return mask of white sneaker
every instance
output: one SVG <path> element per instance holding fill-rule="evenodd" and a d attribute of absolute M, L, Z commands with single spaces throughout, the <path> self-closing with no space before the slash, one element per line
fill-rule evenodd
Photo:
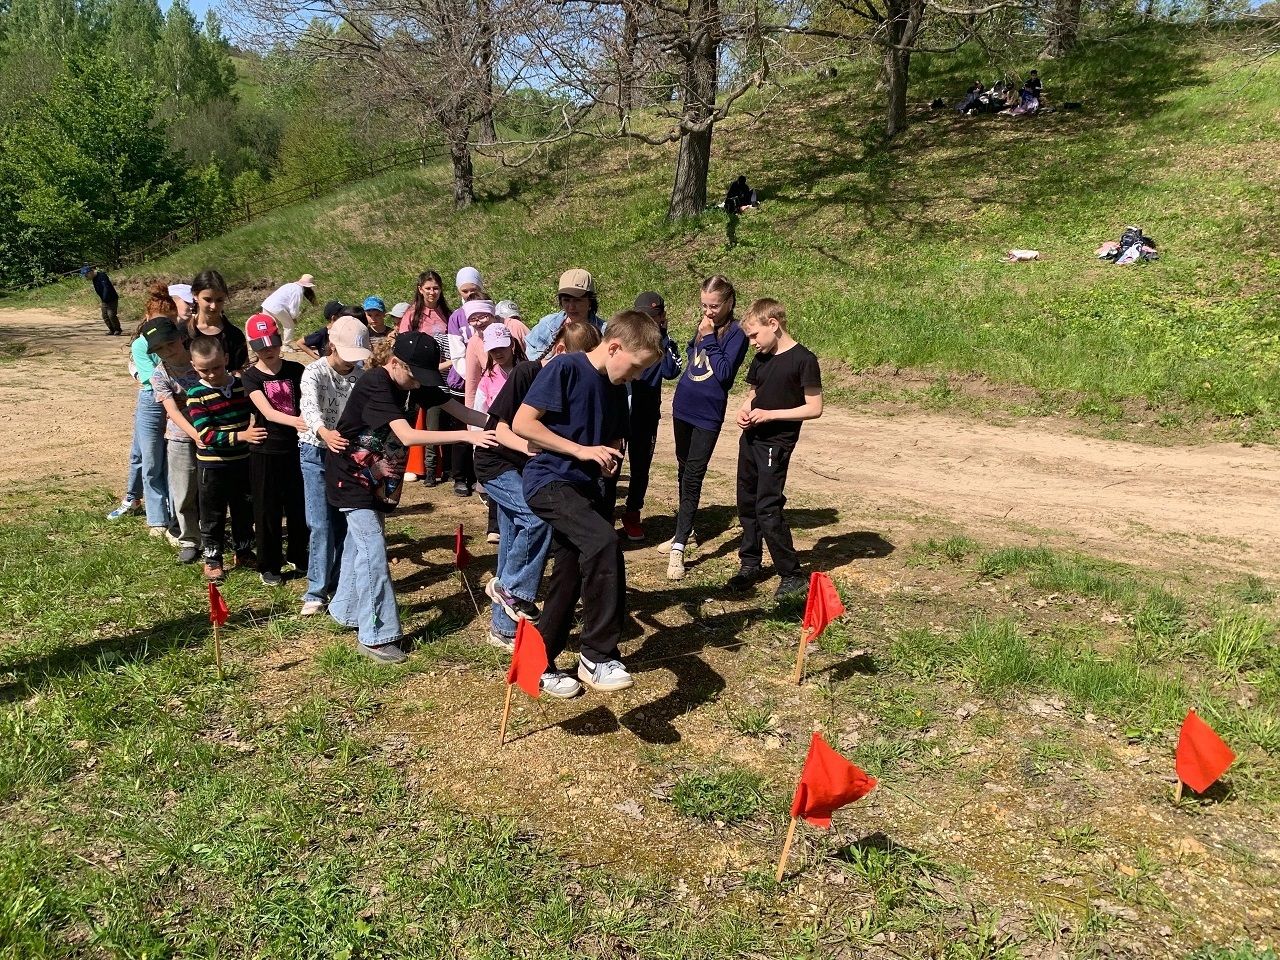
<path fill-rule="evenodd" d="M 167 526 L 152 526 L 148 528 L 149 536 L 156 538 L 164 538 L 168 532 Z"/>
<path fill-rule="evenodd" d="M 587 686 L 599 692 L 612 692 L 632 687 L 634 680 L 624 666 L 619 660 L 610 660 L 598 664 L 594 664 L 580 656 L 577 674 L 579 680 Z"/>
<path fill-rule="evenodd" d="M 686 573 L 684 561 L 684 554 L 682 550 L 676 550 L 674 549 L 669 552 L 666 574 L 667 579 L 671 581 L 679 581 L 683 579 Z"/>
<path fill-rule="evenodd" d="M 487 633 L 486 642 L 490 645 L 510 653 L 514 653 L 514 638 L 508 638 L 501 635 L 490 629 Z"/>
<path fill-rule="evenodd" d="M 317 615 L 325 609 L 326 604 L 323 601 L 311 600 L 305 602 L 302 606 L 300 612 L 300 616 L 305 617 Z"/>
<path fill-rule="evenodd" d="M 164 537 L 169 544 L 174 547 L 180 549 L 183 545 L 182 541 L 169 530 L 165 529 Z"/>
<path fill-rule="evenodd" d="M 542 674 L 540 685 L 541 690 L 551 697 L 562 699 L 570 699 L 582 693 L 583 688 L 581 683 L 566 673 L 559 671 L 549 671 Z"/>
<path fill-rule="evenodd" d="M 500 541 L 500 534 L 496 532 L 491 532 L 487 534 L 486 539 L 487 543 L 497 545 Z"/>
<path fill-rule="evenodd" d="M 419 474 L 412 472 L 406 472 L 403 476 L 404 482 L 416 482 L 419 478 Z"/>
<path fill-rule="evenodd" d="M 658 552 L 665 554 L 670 552 L 675 538 L 671 538 L 658 545 L 656 548 Z M 696 546 L 698 542 L 696 531 L 692 531 L 685 545 L 686 547 Z"/>

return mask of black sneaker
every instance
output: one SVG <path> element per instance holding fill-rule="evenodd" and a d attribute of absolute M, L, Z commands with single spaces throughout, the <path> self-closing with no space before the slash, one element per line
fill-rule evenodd
<path fill-rule="evenodd" d="M 428 472 L 422 481 L 425 486 L 430 488 L 438 486 L 442 481 L 432 472 Z"/>
<path fill-rule="evenodd" d="M 458 481 L 454 483 L 453 488 L 455 495 L 462 497 L 471 497 L 473 492 L 470 486 L 464 481 Z"/>
<path fill-rule="evenodd" d="M 375 646 L 368 646 L 357 641 L 356 647 L 359 654 L 378 663 L 390 665 L 402 663 L 407 659 L 407 655 L 395 641 Z"/>
<path fill-rule="evenodd" d="M 284 578 L 280 573 L 268 571 L 262 571 L 260 574 L 260 579 L 263 584 L 267 586 L 279 586 L 283 584 Z"/>
<path fill-rule="evenodd" d="M 731 591 L 742 592 L 750 590 L 762 577 L 762 570 L 758 567 L 743 567 L 727 581 L 726 587 Z"/>
<path fill-rule="evenodd" d="M 803 596 L 808 593 L 809 579 L 800 575 L 792 575 L 783 577 L 775 593 L 775 598 L 780 599 L 795 596 Z"/>

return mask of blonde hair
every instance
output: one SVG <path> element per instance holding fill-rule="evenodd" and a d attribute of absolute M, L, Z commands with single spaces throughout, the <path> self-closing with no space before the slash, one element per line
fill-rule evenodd
<path fill-rule="evenodd" d="M 624 310 L 614 315 L 609 321 L 602 339 L 618 340 L 624 348 L 630 351 L 657 355 L 661 349 L 661 328 L 657 321 L 645 313 L 634 310 Z"/>
<path fill-rule="evenodd" d="M 744 319 L 743 323 L 761 324 L 770 319 L 776 320 L 783 331 L 787 329 L 786 309 L 781 302 L 770 298 L 761 298 L 754 301 L 747 310 Z"/>
<path fill-rule="evenodd" d="M 367 364 L 370 369 L 386 367 L 393 356 L 395 336 L 389 336 L 374 342 L 371 346 L 372 355 Z"/>

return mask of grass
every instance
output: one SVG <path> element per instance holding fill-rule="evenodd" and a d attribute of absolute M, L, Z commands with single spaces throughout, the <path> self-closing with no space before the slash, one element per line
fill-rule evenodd
<path fill-rule="evenodd" d="M 722 823 L 737 823 L 753 817 L 765 807 L 767 798 L 763 781 L 758 775 L 743 769 L 723 769 L 719 770 L 690 772 L 679 778 L 673 787 L 671 801 L 676 810 L 685 815 L 697 819 Z"/>
<path fill-rule="evenodd" d="M 1088 109 L 1017 122 L 924 114 L 888 146 L 876 134 L 881 103 L 871 70 L 847 64 L 834 81 L 794 75 L 759 95 L 772 101 L 765 123 L 746 110 L 717 126 L 711 175 L 713 191 L 741 171 L 761 186 L 763 209 L 732 224 L 718 211 L 681 226 L 663 221 L 674 147 L 570 142 L 516 172 L 479 162 L 479 202 L 463 212 L 452 211 L 442 170 L 400 171 L 277 214 L 123 276 L 127 310 L 145 276 L 187 277 L 212 263 L 243 290 L 232 313 L 250 311 L 268 286 L 308 270 L 321 278 L 321 296 L 406 298 L 418 270 L 433 264 L 448 276 L 462 263 L 479 263 L 495 296 L 515 298 L 531 318 L 552 310 L 554 278 L 567 266 L 584 264 L 598 273 L 604 312 L 619 309 L 641 288 L 664 291 L 676 333 L 689 334 L 699 278 L 720 271 L 737 281 L 742 304 L 759 295 L 782 295 L 801 341 L 858 374 L 854 384 L 928 407 L 963 409 L 968 401 L 1020 413 L 1058 413 L 1106 423 L 1135 420 L 1157 426 L 1219 421 L 1229 434 L 1250 441 L 1270 439 L 1280 421 L 1280 340 L 1276 335 L 1275 233 L 1259 227 L 1280 185 L 1277 62 L 1248 66 L 1228 49 L 1249 39 L 1161 25 L 1111 36 L 1043 69 L 1052 100 L 1083 99 Z M 980 66 L 976 52 L 913 58 L 913 100 L 953 95 Z M 1160 242 L 1161 261 L 1131 270 L 1098 263 L 1091 251 L 1132 220 Z M 90 305 L 85 285 L 66 284 L 12 302 Z M 998 261 L 1008 246 L 1035 246 L 1043 260 L 1013 267 Z M 423 223 L 450 223 L 447 231 L 419 229 Z"/>

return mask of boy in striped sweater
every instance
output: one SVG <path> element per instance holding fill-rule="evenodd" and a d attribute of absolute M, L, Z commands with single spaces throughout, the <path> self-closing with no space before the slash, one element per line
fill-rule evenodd
<path fill-rule="evenodd" d="M 239 377 L 228 373 L 226 353 L 217 337 L 197 336 L 190 345 L 191 363 L 200 380 L 187 390 L 187 415 L 201 442 L 196 451 L 198 478 L 199 523 L 201 535 L 205 578 L 219 583 L 224 577 L 223 556 L 226 516 L 230 511 L 233 547 L 237 566 L 254 564 L 252 508 L 250 498 L 249 445 L 262 442 L 266 435 L 266 429 L 251 424 L 251 407 Z"/>

